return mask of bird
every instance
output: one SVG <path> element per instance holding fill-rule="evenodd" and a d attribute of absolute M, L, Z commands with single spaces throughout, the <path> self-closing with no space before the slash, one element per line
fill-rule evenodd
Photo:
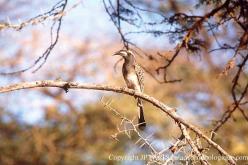
<path fill-rule="evenodd" d="M 123 77 L 128 88 L 139 92 L 143 92 L 144 90 L 144 72 L 141 66 L 136 62 L 134 54 L 131 50 L 121 50 L 113 54 L 116 55 L 123 56 L 121 57 L 125 60 L 124 61 L 122 68 L 122 71 Z M 137 100 L 138 114 L 138 128 L 142 130 L 146 127 L 146 123 L 144 115 L 144 111 L 143 104 L 141 99 L 137 97 L 134 98 Z"/>

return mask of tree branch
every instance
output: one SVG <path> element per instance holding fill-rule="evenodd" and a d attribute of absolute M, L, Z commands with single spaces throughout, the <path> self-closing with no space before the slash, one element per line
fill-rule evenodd
<path fill-rule="evenodd" d="M 188 143 L 191 147 L 194 152 L 194 153 L 198 158 L 201 163 L 201 164 L 205 165 L 209 165 L 209 162 L 205 159 L 204 155 L 200 152 L 198 148 L 195 144 L 193 140 L 191 138 L 188 131 L 187 131 L 186 127 L 182 124 L 178 124 L 180 128 L 183 135 Z"/>
<path fill-rule="evenodd" d="M 152 104 L 156 107 L 157 107 L 164 112 L 169 116 L 177 123 L 182 124 L 187 128 L 196 133 L 200 137 L 204 139 L 213 147 L 217 150 L 223 155 L 227 157 L 227 160 L 230 164 L 235 165 L 235 161 L 232 156 L 228 154 L 225 150 L 216 143 L 213 141 L 198 128 L 187 122 L 176 114 L 175 112 L 175 108 L 172 108 L 159 101 L 152 97 L 146 94 L 138 92 L 137 91 L 121 87 L 116 87 L 105 85 L 90 84 L 73 82 L 60 81 L 52 80 L 42 80 L 44 81 L 24 82 L 23 82 L 11 85 L 5 86 L 0 87 L 0 93 L 4 93 L 23 89 L 28 89 L 42 87 L 55 87 L 64 89 L 67 93 L 68 89 L 88 89 L 95 90 L 110 91 L 118 93 L 122 93 L 127 95 L 134 96 L 138 97 Z"/>
<path fill-rule="evenodd" d="M 45 13 L 39 15 L 33 18 L 29 19 L 29 20 L 18 25 L 10 26 L 12 25 L 6 25 L 8 28 L 12 28 L 18 30 L 20 30 L 26 26 L 30 24 L 36 24 L 44 22 L 46 20 L 51 17 L 52 19 L 53 17 L 54 21 L 51 26 L 50 31 L 51 42 L 50 43 L 48 47 L 42 54 L 42 55 L 37 58 L 34 62 L 34 63 L 29 66 L 22 69 L 16 71 L 6 72 L 0 72 L 0 75 L 13 75 L 18 74 L 34 69 L 32 72 L 33 73 L 39 70 L 46 62 L 50 54 L 56 45 L 59 39 L 60 30 L 61 28 L 62 20 L 65 14 L 65 9 L 67 5 L 67 1 L 69 0 L 60 0 L 59 2 L 55 4 L 51 10 Z M 55 34 L 55 38 L 53 38 L 53 34 Z M 1 23 L 0 25 L 0 31 L 1 29 Z M 55 26 L 57 28 L 54 30 Z"/>

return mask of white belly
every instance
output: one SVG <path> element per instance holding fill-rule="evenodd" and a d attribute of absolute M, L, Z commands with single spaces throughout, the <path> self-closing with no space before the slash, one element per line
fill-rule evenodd
<path fill-rule="evenodd" d="M 130 74 L 129 73 L 126 79 L 125 78 L 128 88 L 129 88 L 139 91 L 140 91 L 139 84 L 139 82 L 136 74 L 134 73 Z"/>

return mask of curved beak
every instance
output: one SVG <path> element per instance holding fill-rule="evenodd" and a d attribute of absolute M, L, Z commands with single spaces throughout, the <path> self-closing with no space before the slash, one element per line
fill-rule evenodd
<path fill-rule="evenodd" d="M 112 56 L 114 56 L 118 55 L 123 57 L 124 55 L 125 54 L 121 53 L 121 51 L 119 51 L 115 52 Z"/>
<path fill-rule="evenodd" d="M 116 52 L 111 56 L 116 56 L 117 55 L 122 56 L 122 53 L 121 55 L 119 51 L 117 52 Z"/>

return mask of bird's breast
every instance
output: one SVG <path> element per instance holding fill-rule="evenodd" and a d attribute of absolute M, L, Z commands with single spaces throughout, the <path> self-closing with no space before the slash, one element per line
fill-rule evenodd
<path fill-rule="evenodd" d="M 139 86 L 139 82 L 136 74 L 134 73 L 131 73 L 127 74 L 127 75 L 125 79 L 126 83 L 129 89 L 130 88 L 136 90 L 140 90 Z"/>

